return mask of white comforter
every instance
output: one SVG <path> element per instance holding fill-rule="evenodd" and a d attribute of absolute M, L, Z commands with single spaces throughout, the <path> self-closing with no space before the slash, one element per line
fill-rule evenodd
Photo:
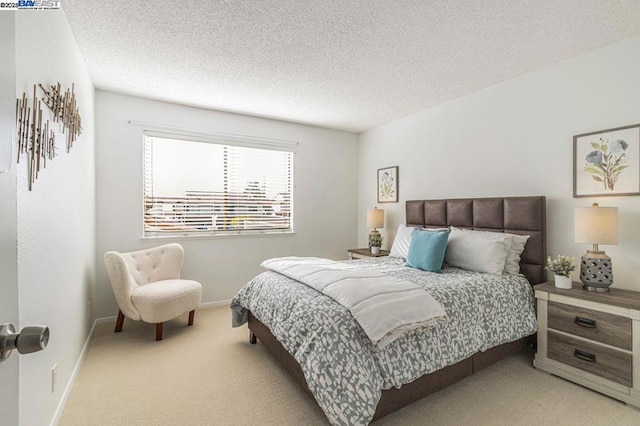
<path fill-rule="evenodd" d="M 382 348 L 406 334 L 427 328 L 447 319 L 446 311 L 423 287 L 408 281 L 366 269 L 356 264 L 347 264 L 326 259 L 311 257 L 285 257 L 266 260 L 260 266 L 301 282 L 330 297 L 348 309 L 370 339 L 378 348 Z"/>

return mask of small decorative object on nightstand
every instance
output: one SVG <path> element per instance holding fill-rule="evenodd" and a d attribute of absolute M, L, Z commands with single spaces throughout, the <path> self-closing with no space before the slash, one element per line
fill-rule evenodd
<path fill-rule="evenodd" d="M 554 282 L 556 287 L 566 289 L 570 289 L 572 286 L 572 282 L 570 276 L 571 272 L 575 269 L 574 261 L 575 259 L 564 255 L 560 255 L 554 260 L 549 256 L 547 260 L 547 267 L 554 275 Z"/>
<path fill-rule="evenodd" d="M 370 248 L 361 248 L 357 249 L 347 249 L 350 259 L 356 259 L 371 258 L 388 256 L 390 252 L 386 250 L 379 250 L 379 252 L 375 254 L 371 252 Z"/>
<path fill-rule="evenodd" d="M 571 289 L 559 289 L 550 282 L 534 286 L 537 303 L 537 317 L 538 321 L 537 344 L 534 366 L 539 369 L 569 380 L 624 402 L 640 409 L 640 293 L 613 288 L 607 293 L 599 293 L 583 291 L 580 283 L 575 282 Z"/>
<path fill-rule="evenodd" d="M 599 250 L 598 244 L 618 244 L 618 209 L 614 207 L 600 207 L 596 202 L 591 207 L 575 208 L 575 243 L 589 243 L 593 244 L 592 250 L 588 250 L 586 254 L 582 256 L 580 278 L 583 283 L 583 288 L 592 291 L 607 292 L 613 283 L 612 262 L 610 257 L 603 251 Z"/>
<path fill-rule="evenodd" d="M 375 208 L 368 210 L 367 215 L 367 228 L 373 228 L 369 236 L 369 246 L 372 254 L 377 254 L 380 252 L 380 248 L 382 244 L 382 238 L 380 234 L 376 228 L 380 228 L 384 227 L 384 210 Z"/>

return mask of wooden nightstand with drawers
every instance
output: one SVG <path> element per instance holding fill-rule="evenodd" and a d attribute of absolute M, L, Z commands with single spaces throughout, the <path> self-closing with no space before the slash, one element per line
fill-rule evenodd
<path fill-rule="evenodd" d="M 573 289 L 560 289 L 555 287 L 553 283 L 545 283 L 534 286 L 537 303 L 538 331 L 537 336 L 537 352 L 534 362 L 535 367 L 579 384 L 622 401 L 640 409 L 640 293 L 612 288 L 609 293 L 598 293 L 582 290 L 582 283 L 573 283 Z"/>

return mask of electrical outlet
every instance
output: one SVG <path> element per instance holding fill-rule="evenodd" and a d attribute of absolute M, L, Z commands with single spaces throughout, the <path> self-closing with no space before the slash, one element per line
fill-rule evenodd
<path fill-rule="evenodd" d="M 53 393 L 55 392 L 55 388 L 57 375 L 57 363 L 52 367 L 51 374 L 51 392 Z"/>
<path fill-rule="evenodd" d="M 88 301 L 87 318 L 90 319 L 91 317 L 91 300 Z"/>

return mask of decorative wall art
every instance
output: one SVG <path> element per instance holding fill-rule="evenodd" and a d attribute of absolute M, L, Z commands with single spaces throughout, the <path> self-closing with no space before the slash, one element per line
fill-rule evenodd
<path fill-rule="evenodd" d="M 67 89 L 63 96 L 61 90 L 61 86 L 58 82 L 56 86 L 51 85 L 51 90 L 47 90 L 42 84 L 39 85 L 44 94 L 43 101 L 50 109 L 54 116 L 53 121 L 56 122 L 60 121 L 62 125 L 62 132 L 67 134 L 67 152 L 69 152 L 75 141 L 82 131 L 81 118 L 75 95 L 75 85 L 72 84 L 71 90 Z"/>
<path fill-rule="evenodd" d="M 38 177 L 41 169 L 45 168 L 48 160 L 53 160 L 57 154 L 57 147 L 55 141 L 55 134 L 47 119 L 43 125 L 42 102 L 53 112 L 53 122 L 61 122 L 61 131 L 67 135 L 67 153 L 70 150 L 77 138 L 82 133 L 81 118 L 75 96 L 74 85 L 63 94 L 59 83 L 48 91 L 42 84 L 38 85 L 44 93 L 42 100 L 38 99 L 36 85 L 33 86 L 33 102 L 28 101 L 26 93 L 21 97 L 17 99 L 16 106 L 17 152 L 17 162 L 20 163 L 21 157 L 27 156 L 29 190 L 32 190 L 33 184 Z"/>
<path fill-rule="evenodd" d="M 640 124 L 577 135 L 574 137 L 574 198 L 584 197 L 634 195 L 640 195 Z"/>
<path fill-rule="evenodd" d="M 18 148 L 17 153 L 17 162 L 19 163 L 22 155 L 27 156 L 28 166 L 28 186 L 30 191 L 35 180 L 38 176 L 41 169 L 46 167 L 47 160 L 53 160 L 56 155 L 55 134 L 49 125 L 48 119 L 43 126 L 42 117 L 41 101 L 37 99 L 36 92 L 36 85 L 33 86 L 33 99 L 32 106 L 30 106 L 25 92 L 21 98 L 17 99 L 16 106 L 16 117 L 17 139 Z"/>
<path fill-rule="evenodd" d="M 397 166 L 378 169 L 377 173 L 377 181 L 378 203 L 385 203 L 398 202 L 398 166 Z"/>

